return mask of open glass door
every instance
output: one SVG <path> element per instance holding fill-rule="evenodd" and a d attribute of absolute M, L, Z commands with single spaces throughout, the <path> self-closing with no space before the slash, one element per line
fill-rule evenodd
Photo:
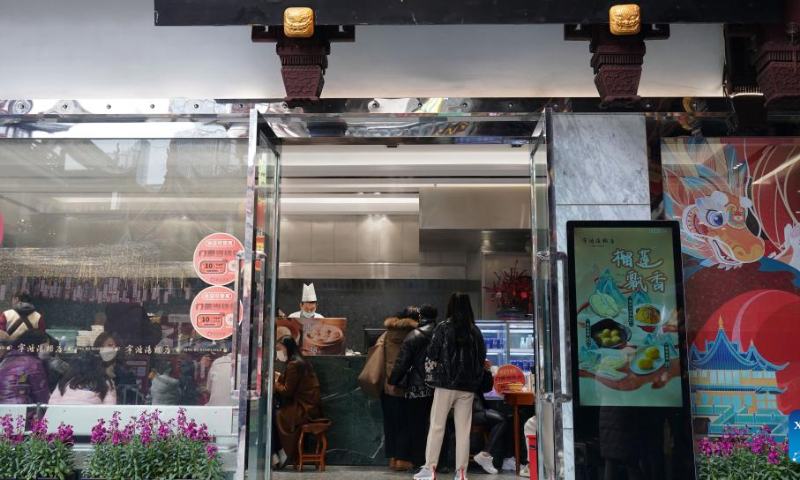
<path fill-rule="evenodd" d="M 566 339 L 568 335 L 563 309 L 565 269 L 563 264 L 567 256 L 557 251 L 557 227 L 555 215 L 555 200 L 552 140 L 552 109 L 546 108 L 543 120 L 534 133 L 531 155 L 532 221 L 534 252 L 533 259 L 535 310 L 536 370 L 536 401 L 539 478 L 549 480 L 566 478 L 564 459 L 565 442 L 564 407 L 570 400 L 570 378 L 568 360 Z"/>
<path fill-rule="evenodd" d="M 255 108 L 250 113 L 250 126 L 248 164 L 248 185 L 245 206 L 246 227 L 240 288 L 236 289 L 242 301 L 243 319 L 238 334 L 234 338 L 235 376 L 239 397 L 239 448 L 237 461 L 236 480 L 243 480 L 246 472 L 249 478 L 270 479 L 269 462 L 270 450 L 272 378 L 274 350 L 273 335 L 275 328 L 275 298 L 277 274 L 277 245 L 278 229 L 280 149 L 268 124 Z"/>

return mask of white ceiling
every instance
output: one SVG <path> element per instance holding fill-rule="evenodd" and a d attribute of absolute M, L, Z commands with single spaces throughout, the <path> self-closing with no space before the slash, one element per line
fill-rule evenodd
<path fill-rule="evenodd" d="M 0 62 L 6 70 L 0 81 L 0 98 L 273 98 L 285 96 L 273 44 L 252 44 L 248 27 L 154 27 L 152 0 L 0 0 Z M 357 27 L 355 43 L 333 44 L 324 97 L 432 97 L 445 96 L 498 97 L 597 96 L 589 63 L 588 42 L 564 42 L 561 25 L 533 26 L 459 26 Z M 719 25 L 673 25 L 671 40 L 649 42 L 640 92 L 644 96 L 721 96 L 723 42 Z"/>

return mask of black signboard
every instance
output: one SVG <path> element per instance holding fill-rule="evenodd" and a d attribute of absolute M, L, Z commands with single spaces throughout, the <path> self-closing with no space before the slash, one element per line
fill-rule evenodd
<path fill-rule="evenodd" d="M 677 221 L 576 221 L 567 223 L 569 271 L 574 424 L 576 442 L 600 447 L 593 457 L 598 468 L 618 469 L 619 476 L 605 478 L 624 478 L 637 470 L 643 474 L 631 478 L 650 478 L 647 469 L 663 470 L 666 461 L 680 479 L 693 477 L 691 422 L 688 377 L 687 343 L 683 313 L 683 287 L 679 227 Z"/>
<path fill-rule="evenodd" d="M 282 2 L 259 0 L 155 0 L 155 24 L 159 26 L 216 25 L 283 25 L 283 11 L 289 7 L 308 7 L 314 9 L 316 25 L 448 25 L 471 24 L 589 24 L 608 23 L 609 7 L 624 2 L 601 0 L 434 0 L 307 0 L 292 2 Z M 641 7 L 643 23 L 779 23 L 782 13 L 782 2 L 778 0 L 642 0 L 635 2 Z"/>

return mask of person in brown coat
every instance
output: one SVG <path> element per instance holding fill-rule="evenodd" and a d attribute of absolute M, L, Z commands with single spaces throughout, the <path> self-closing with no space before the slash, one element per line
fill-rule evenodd
<path fill-rule="evenodd" d="M 286 363 L 286 368 L 283 374 L 276 372 L 275 381 L 275 392 L 280 400 L 280 407 L 277 411 L 273 429 L 273 462 L 279 470 L 286 464 L 288 459 L 296 459 L 300 427 L 315 420 L 322 418 L 322 408 L 320 386 L 319 381 L 310 362 L 303 358 L 295 341 L 291 336 L 284 336 L 278 340 L 276 347 L 278 360 Z"/>
<path fill-rule="evenodd" d="M 412 469 L 413 465 L 411 448 L 412 442 L 408 425 L 408 401 L 405 397 L 405 393 L 402 387 L 389 384 L 389 377 L 400 354 L 403 342 L 408 334 L 418 327 L 419 313 L 417 307 L 406 307 L 404 311 L 386 320 L 384 324 L 387 331 L 379 338 L 378 343 L 385 346 L 385 369 L 384 386 L 381 402 L 383 413 L 385 445 L 386 456 L 389 460 L 389 466 L 394 470 L 400 471 Z"/>

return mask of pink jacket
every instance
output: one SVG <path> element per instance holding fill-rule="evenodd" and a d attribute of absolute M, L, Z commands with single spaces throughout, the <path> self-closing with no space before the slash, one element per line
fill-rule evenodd
<path fill-rule="evenodd" d="M 114 386 L 109 386 L 109 390 L 104 399 L 101 400 L 100 395 L 96 392 L 89 390 L 77 390 L 69 387 L 65 388 L 64 395 L 61 394 L 60 388 L 56 387 L 50 398 L 49 404 L 54 405 L 116 405 L 116 394 Z"/>

